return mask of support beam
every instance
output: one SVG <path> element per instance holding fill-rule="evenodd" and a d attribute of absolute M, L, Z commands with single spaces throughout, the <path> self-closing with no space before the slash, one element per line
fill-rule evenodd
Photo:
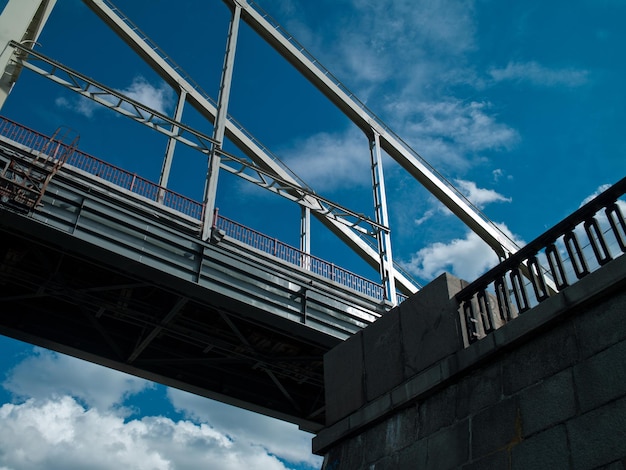
<path fill-rule="evenodd" d="M 8 46 L 11 41 L 15 41 L 24 45 L 29 48 L 33 48 L 57 0 L 9 0 L 0 17 L 0 74 L 0 109 L 1 109 L 21 71 L 21 66 L 13 61 L 14 48 Z"/>
<path fill-rule="evenodd" d="M 159 181 L 159 186 L 162 188 L 167 188 L 168 182 L 176 144 L 176 139 L 173 137 L 169 137 L 167 146 Z M 180 88 L 179 97 L 174 115 L 174 121 L 181 122 L 187 93 L 183 88 Z M 163 202 L 164 192 L 160 190 L 158 198 L 159 202 Z M 174 125 L 172 129 L 172 134 L 176 135 L 179 131 L 178 126 Z"/>
<path fill-rule="evenodd" d="M 214 122 L 217 114 L 216 103 L 159 48 L 152 42 L 126 17 L 117 9 L 104 0 L 82 0 L 90 8 L 156 72 L 174 88 L 183 87 L 188 91 L 188 103 L 210 122 Z M 290 182 L 295 185 L 312 191 L 275 157 L 268 149 L 263 146 L 230 115 L 226 123 L 225 136 L 260 167 L 270 171 L 279 178 Z M 374 268 L 379 268 L 379 255 L 376 249 L 371 246 L 357 233 L 345 225 L 335 220 L 337 218 L 323 215 L 324 210 L 312 212 L 316 218 Z M 405 294 L 415 293 L 418 289 L 414 282 L 394 268 L 396 282 Z M 235 6 L 235 1 L 226 1 L 231 9 Z M 320 205 L 316 200 L 310 199 L 310 205 Z M 244 2 L 239 2 L 246 10 L 249 6 Z M 242 20 L 244 11 L 242 8 Z"/>
<path fill-rule="evenodd" d="M 371 168 L 374 203 L 375 207 L 376 221 L 385 227 L 389 227 L 389 221 L 386 197 L 382 159 L 379 134 L 374 131 L 370 143 Z M 385 290 L 385 298 L 393 305 L 397 304 L 395 283 L 393 269 L 393 261 L 391 243 L 391 235 L 389 230 L 379 230 L 377 233 L 377 239 L 380 256 L 380 271 L 382 283 Z"/>
<path fill-rule="evenodd" d="M 228 106 L 230 95 L 240 20 L 241 8 L 237 3 L 233 10 L 227 38 L 226 50 L 220 85 L 220 91 L 218 96 L 217 115 L 215 121 L 213 138 L 217 143 L 213 148 L 211 153 L 208 167 L 204 198 L 205 209 L 202 230 L 202 240 L 209 239 L 213 222 L 213 216 L 216 204 L 217 188 L 221 158 L 220 153 L 216 151 L 222 148 L 228 115 Z"/>
<path fill-rule="evenodd" d="M 301 206 L 301 213 L 300 236 L 300 249 L 303 253 L 310 254 L 311 236 L 311 228 L 310 221 L 311 209 L 307 207 Z"/>
<path fill-rule="evenodd" d="M 163 319 L 158 326 L 155 327 L 137 346 L 127 360 L 127 363 L 133 363 L 139 356 L 150 344 L 179 314 L 188 301 L 187 297 L 181 297 Z"/>

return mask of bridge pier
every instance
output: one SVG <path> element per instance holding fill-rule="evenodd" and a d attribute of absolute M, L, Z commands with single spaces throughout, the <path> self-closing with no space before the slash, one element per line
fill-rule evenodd
<path fill-rule="evenodd" d="M 623 255 L 473 344 L 467 346 L 455 296 L 466 283 L 446 273 L 373 324 L 328 352 L 324 358 L 327 414 L 325 427 L 313 440 L 313 451 L 325 457 L 323 469 L 469 469 L 624 468 L 626 453 L 626 305 L 626 259 Z"/>

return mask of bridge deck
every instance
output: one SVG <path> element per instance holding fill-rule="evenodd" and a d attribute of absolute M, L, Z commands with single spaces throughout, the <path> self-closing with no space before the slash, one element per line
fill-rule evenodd
<path fill-rule="evenodd" d="M 0 333 L 157 381 L 293 422 L 313 432 L 324 423 L 323 354 L 337 343 L 376 320 L 380 314 L 380 301 L 303 268 L 271 256 L 226 236 L 204 243 L 198 238 L 197 220 L 138 195 L 67 164 L 49 182 L 38 209 L 21 212 L 5 205 L 0 206 Z M 0 156 L 31 162 L 37 152 L 4 137 L 0 141 Z"/>

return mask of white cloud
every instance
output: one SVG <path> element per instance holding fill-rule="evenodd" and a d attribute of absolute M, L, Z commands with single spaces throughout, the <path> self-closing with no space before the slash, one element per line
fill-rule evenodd
<path fill-rule="evenodd" d="M 147 469 L 165 469 L 218 468 L 222 469 L 263 468 L 282 470 L 286 467 L 278 459 L 319 468 L 321 461 L 311 453 L 311 435 L 298 430 L 295 425 L 259 415 L 176 390 L 168 390 L 168 397 L 173 405 L 193 421 L 175 421 L 165 416 L 145 416 L 140 419 L 125 421 L 128 411 L 124 406 L 126 398 L 153 387 L 152 383 L 117 371 L 35 347 L 33 355 L 25 358 L 9 372 L 3 386 L 16 397 L 15 403 L 0 406 L 0 468 L 21 469 L 41 468 L 54 469 L 86 468 L 107 470 L 120 468 Z"/>
<path fill-rule="evenodd" d="M 455 142 L 468 151 L 479 151 L 489 149 L 507 148 L 514 144 L 518 138 L 516 131 L 504 124 L 498 122 L 494 116 L 487 114 L 491 105 L 485 102 L 467 101 L 449 98 L 449 99 L 432 102 L 425 102 L 409 105 L 406 117 L 412 119 L 412 125 L 410 129 L 423 136 L 436 136 Z"/>
<path fill-rule="evenodd" d="M 513 176 L 509 174 L 507 175 L 504 169 L 499 168 L 492 171 L 493 181 L 497 183 L 498 182 L 503 178 L 505 178 L 508 180 L 512 180 Z"/>
<path fill-rule="evenodd" d="M 130 396 L 153 387 L 151 382 L 68 356 L 59 354 L 39 348 L 35 348 L 34 355 L 26 358 L 12 369 L 2 386 L 17 397 L 45 400 L 60 395 L 72 395 L 88 406 L 104 410 L 120 405 Z"/>
<path fill-rule="evenodd" d="M 427 209 L 422 216 L 415 220 L 415 224 L 417 225 L 421 225 L 431 219 L 438 211 L 435 209 Z M 437 205 L 437 207 L 441 207 L 441 205 Z"/>
<path fill-rule="evenodd" d="M 134 78 L 132 83 L 127 88 L 118 91 L 124 95 L 152 109 L 165 114 L 172 107 L 174 94 L 172 89 L 164 83 L 157 87 L 153 86 L 142 75 Z"/>
<path fill-rule="evenodd" d="M 295 142 L 292 147 L 283 151 L 285 163 L 308 184 L 315 188 L 317 192 L 322 192 L 339 187 L 346 188 L 367 186 L 371 184 L 370 165 L 370 156 L 367 138 L 360 131 L 352 129 L 342 134 L 319 133 L 308 138 L 303 141 Z"/>
<path fill-rule="evenodd" d="M 480 208 L 482 208 L 487 204 L 494 202 L 511 202 L 511 198 L 508 198 L 500 194 L 493 190 L 478 188 L 475 182 L 457 179 L 456 184 L 464 195 L 475 205 Z"/>
<path fill-rule="evenodd" d="M 285 466 L 275 457 L 267 453 L 260 447 L 234 441 L 205 424 L 195 424 L 188 421 L 175 421 L 162 417 L 145 417 L 140 420 L 125 421 L 117 415 L 93 409 L 85 409 L 72 398 L 66 396 L 42 402 L 29 400 L 21 404 L 5 404 L 0 409 L 0 468 L 27 470 L 35 469 L 60 470 L 77 469 L 110 470 L 122 468 L 153 470 L 181 470 L 203 468 L 218 468 L 226 470 L 263 468 L 269 470 L 285 470 Z"/>
<path fill-rule="evenodd" d="M 595 198 L 603 192 L 609 189 L 612 186 L 609 184 L 605 184 L 600 186 L 593 193 L 587 197 L 581 202 L 579 207 L 581 207 L 589 202 Z"/>
<path fill-rule="evenodd" d="M 405 263 L 408 269 L 419 278 L 426 280 L 432 280 L 444 272 L 448 272 L 460 278 L 471 282 L 499 262 L 497 255 L 475 232 L 467 232 L 464 238 L 458 238 L 446 243 L 437 242 L 421 249 L 413 255 L 409 263 Z M 512 235 L 506 226 L 499 223 L 498 227 L 512 239 Z M 521 246 L 522 242 L 515 240 L 517 244 Z"/>
<path fill-rule="evenodd" d="M 434 0 L 385 0 L 381 1 L 361 0 L 352 0 L 353 7 L 358 13 L 358 21 L 343 21 L 342 26 L 345 41 L 339 42 L 346 45 L 343 49 L 344 57 L 352 55 L 357 59 L 348 62 L 354 65 L 351 72 L 358 75 L 364 70 L 358 65 L 363 53 L 380 58 L 387 57 L 392 68 L 386 72 L 396 77 L 398 73 L 402 74 L 408 72 L 405 67 L 402 71 L 397 65 L 397 59 L 407 64 L 416 63 L 427 55 L 442 55 L 447 58 L 456 57 L 474 48 L 475 42 L 475 27 L 473 19 L 474 1 Z M 363 44 L 367 46 L 367 50 L 353 49 L 353 44 Z"/>
<path fill-rule="evenodd" d="M 321 459 L 311 454 L 311 434 L 301 431 L 295 425 L 242 409 L 230 406 L 182 391 L 169 388 L 168 396 L 176 409 L 192 420 L 208 423 L 219 432 L 231 437 L 241 444 L 261 446 L 271 454 L 293 463 L 305 463 L 317 468 L 321 467 Z"/>
<path fill-rule="evenodd" d="M 509 62 L 505 68 L 491 68 L 488 72 L 492 79 L 497 82 L 506 81 L 514 81 L 527 82 L 536 86 L 557 87 L 561 86 L 568 87 L 575 87 L 583 85 L 587 83 L 589 79 L 589 71 L 572 68 L 565 68 L 557 69 L 544 66 L 534 61 L 528 62 Z"/>
<path fill-rule="evenodd" d="M 438 242 L 421 249 L 413 256 L 407 266 L 410 271 L 418 277 L 425 280 L 432 280 L 444 272 L 449 272 L 462 279 L 471 281 L 490 268 L 497 264 L 498 258 L 494 251 L 481 239 L 474 232 L 468 232 L 465 238 L 455 239 L 448 243 Z"/>
<path fill-rule="evenodd" d="M 398 103 L 394 106 L 396 119 L 404 121 L 404 135 L 427 161 L 436 165 L 444 164 L 458 171 L 469 167 L 471 163 L 469 157 L 485 151 L 511 148 L 519 141 L 519 135 L 515 130 L 503 123 L 497 121 L 496 117 L 489 114 L 490 104 L 482 102 L 470 102 L 449 98 L 438 102 Z"/>
<path fill-rule="evenodd" d="M 159 86 L 155 86 L 150 83 L 142 76 L 138 76 L 133 79 L 130 85 L 125 88 L 118 91 L 125 96 L 161 113 L 166 114 L 171 110 L 174 104 L 174 92 L 167 84 L 163 83 Z M 55 104 L 59 107 L 65 109 L 70 110 L 91 119 L 97 110 L 104 109 L 101 105 L 89 99 L 82 96 L 77 96 L 70 99 L 63 97 L 59 97 L 55 100 Z M 117 100 L 107 98 L 107 95 L 101 95 L 102 98 L 116 104 Z"/>
<path fill-rule="evenodd" d="M 294 3 L 271 0 L 266 7 L 269 12 L 277 14 L 280 20 L 296 38 L 341 80 L 354 90 L 364 102 L 368 96 L 382 98 L 380 85 L 391 86 L 398 91 L 404 90 L 421 91 L 441 82 L 441 77 L 451 68 L 456 70 L 465 53 L 474 49 L 476 45 L 476 26 L 474 20 L 474 0 L 347 0 L 309 8 L 307 4 L 294 9 Z M 320 7 L 326 13 L 322 16 L 318 15 Z"/>
<path fill-rule="evenodd" d="M 86 98 L 82 96 L 78 96 L 71 100 L 64 97 L 59 97 L 55 99 L 55 105 L 61 108 L 73 111 L 88 118 L 91 118 L 96 110 L 99 109 L 100 105 L 93 101 Z"/>

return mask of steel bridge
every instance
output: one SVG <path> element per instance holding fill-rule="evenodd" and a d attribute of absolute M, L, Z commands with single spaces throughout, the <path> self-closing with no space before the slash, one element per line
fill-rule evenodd
<path fill-rule="evenodd" d="M 393 261 L 381 155 L 387 153 L 487 243 L 503 259 L 519 251 L 517 246 L 372 112 L 252 0 L 223 0 L 232 11 L 218 99 L 214 100 L 109 0 L 82 0 L 93 11 L 178 93 L 179 100 L 173 116 L 165 115 L 34 50 L 36 42 L 57 0 L 10 0 L 0 18 L 0 107 L 24 71 L 38 74 L 169 138 L 159 182 L 147 181 L 80 151 L 75 141 L 65 140 L 62 135 L 46 136 L 3 118 L 0 133 L 1 186 L 0 333 L 298 424 L 305 430 L 316 431 L 324 425 L 323 354 L 341 341 L 365 327 L 419 288 Z M 370 149 L 374 220 L 322 197 L 290 171 L 227 112 L 239 26 L 244 21 L 313 84 L 363 132 Z M 215 204 L 219 173 L 229 172 L 298 204 L 302 210 L 300 246 L 296 249 L 218 215 Z M 370 281 L 310 254 L 310 220 L 314 216 L 380 273 L 380 280 Z M 185 145 L 207 156 L 207 184 L 202 203 L 194 201 L 168 190 L 170 169 L 177 143 Z M 214 128 L 211 136 L 204 134 L 181 121 L 185 105 L 194 108 Z M 242 152 L 238 156 L 222 149 L 226 138 Z"/>
<path fill-rule="evenodd" d="M 292 421 L 312 431 L 323 422 L 323 354 L 337 343 L 376 320 L 384 310 L 382 286 L 218 216 L 211 240 L 200 240 L 202 205 L 167 190 L 160 204 L 158 187 L 62 143 L 5 119 L 0 126 L 0 231 L 3 237 L 0 252 L 0 333 L 197 393 Z"/>

